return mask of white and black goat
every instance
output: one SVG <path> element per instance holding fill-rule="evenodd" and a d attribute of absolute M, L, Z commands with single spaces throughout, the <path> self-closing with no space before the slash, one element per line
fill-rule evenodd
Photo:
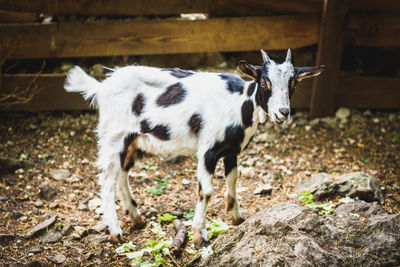
<path fill-rule="evenodd" d="M 236 196 L 236 182 L 238 177 L 237 156 L 248 144 L 256 129 L 259 122 L 264 122 L 267 113 L 272 122 L 279 124 L 284 122 L 290 117 L 290 98 L 294 91 L 297 82 L 305 78 L 319 75 L 325 67 L 294 67 L 291 62 L 291 53 L 288 49 L 286 60 L 280 65 L 271 60 L 265 52 L 261 49 L 263 60 L 262 66 L 253 66 L 243 61 L 239 61 L 239 70 L 254 80 L 249 82 L 242 80 L 238 75 L 188 71 L 177 69 L 164 69 L 141 66 L 129 66 L 115 69 L 104 81 L 100 82 L 89 76 L 77 66 L 69 71 L 65 87 L 68 92 L 80 92 L 99 109 L 98 138 L 98 167 L 101 172 L 100 177 L 103 220 L 109 228 L 111 240 L 117 240 L 122 233 L 117 217 L 115 201 L 115 185 L 117 186 L 122 205 L 136 226 L 144 225 L 145 221 L 141 216 L 131 192 L 128 177 L 128 171 L 144 152 L 159 155 L 191 155 L 197 152 L 198 162 L 197 174 L 198 184 L 198 201 L 193 222 L 194 241 L 197 246 L 208 240 L 205 225 L 206 209 L 213 192 L 213 184 L 212 177 L 218 160 L 223 157 L 227 179 L 227 209 L 230 213 L 234 226 L 244 221 Z"/>

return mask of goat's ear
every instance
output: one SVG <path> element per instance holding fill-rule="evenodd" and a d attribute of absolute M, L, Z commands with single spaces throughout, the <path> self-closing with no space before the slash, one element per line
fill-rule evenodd
<path fill-rule="evenodd" d="M 259 71 L 260 67 L 254 66 L 250 64 L 243 60 L 240 60 L 238 64 L 238 68 L 240 72 L 250 77 L 255 80 L 258 80 L 260 73 Z"/>
<path fill-rule="evenodd" d="M 299 82 L 300 81 L 304 79 L 316 76 L 317 76 L 327 67 L 324 65 L 320 65 L 322 66 L 310 67 L 295 67 L 294 70 L 296 74 L 296 78 Z"/>

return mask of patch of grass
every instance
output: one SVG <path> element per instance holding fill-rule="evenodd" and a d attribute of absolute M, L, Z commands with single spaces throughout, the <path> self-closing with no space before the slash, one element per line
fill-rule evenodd
<path fill-rule="evenodd" d="M 369 159 L 363 156 L 361 156 L 360 158 L 359 156 L 359 161 L 365 164 L 368 164 L 370 162 Z"/>
<path fill-rule="evenodd" d="M 156 179 L 157 183 L 155 186 L 149 187 L 146 190 L 146 192 L 154 195 L 162 195 L 164 191 L 164 189 L 168 186 L 169 180 L 169 178 L 167 177 L 165 177 L 161 179 Z"/>
<path fill-rule="evenodd" d="M 331 203 L 316 204 L 314 201 L 314 196 L 307 190 L 303 192 L 299 198 L 300 201 L 307 204 L 307 207 L 313 210 L 317 209 L 320 210 L 320 214 L 330 214 L 334 211 L 333 206 L 333 204 Z"/>
<path fill-rule="evenodd" d="M 188 220 L 192 220 L 194 217 L 194 215 L 195 211 L 191 209 L 185 209 L 185 213 L 183 215 L 184 218 Z"/>
<path fill-rule="evenodd" d="M 169 213 L 165 213 L 161 215 L 158 215 L 158 223 L 163 224 L 171 222 L 176 219 L 177 219 L 177 217 Z"/>
<path fill-rule="evenodd" d="M 149 162 L 151 163 L 147 163 L 147 164 L 144 168 L 145 170 L 149 170 L 150 168 L 155 166 L 155 163 L 153 162 Z"/>

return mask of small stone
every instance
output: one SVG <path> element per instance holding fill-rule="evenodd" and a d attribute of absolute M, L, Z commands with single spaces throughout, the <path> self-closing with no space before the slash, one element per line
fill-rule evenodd
<path fill-rule="evenodd" d="M 68 170 L 64 169 L 57 169 L 59 170 L 54 170 L 50 172 L 50 177 L 55 180 L 57 181 L 61 181 L 66 179 L 70 176 L 70 172 Z"/>
<path fill-rule="evenodd" d="M 191 181 L 186 179 L 182 179 L 182 183 L 183 185 L 187 185 L 191 184 Z"/>
<path fill-rule="evenodd" d="M 40 200 L 38 200 L 34 202 L 33 201 L 33 205 L 38 208 L 39 208 L 43 206 L 43 202 Z"/>
<path fill-rule="evenodd" d="M 58 199 L 56 200 L 49 205 L 49 208 L 52 209 L 53 209 L 59 206 L 59 202 L 60 202 Z"/>
<path fill-rule="evenodd" d="M 87 210 L 88 208 L 86 204 L 84 204 L 81 200 L 78 205 L 78 210 Z"/>
<path fill-rule="evenodd" d="M 105 242 L 108 240 L 108 236 L 106 235 L 102 235 L 100 236 L 94 236 L 89 239 L 89 243 L 93 242 L 94 243 L 99 243 L 97 244 Z"/>
<path fill-rule="evenodd" d="M 82 178 L 74 175 L 70 176 L 72 177 L 67 178 L 66 182 L 67 181 L 69 183 L 73 183 L 80 182 L 81 179 Z"/>
<path fill-rule="evenodd" d="M 72 233 L 71 235 L 73 239 L 77 239 L 77 240 L 81 239 L 81 236 L 80 235 L 76 233 Z"/>
<path fill-rule="evenodd" d="M 61 232 L 62 235 L 65 236 L 70 235 L 68 234 L 72 231 L 73 227 L 71 224 L 65 224 L 62 229 Z"/>
<path fill-rule="evenodd" d="M 88 233 L 90 234 L 94 234 L 103 232 L 105 230 L 106 226 L 102 221 L 99 221 L 97 224 L 89 228 Z"/>
<path fill-rule="evenodd" d="M 312 127 L 310 125 L 306 125 L 305 128 L 306 131 L 310 131 Z"/>
<path fill-rule="evenodd" d="M 379 123 L 379 118 L 373 118 L 372 122 L 373 120 L 373 123 Z"/>
<path fill-rule="evenodd" d="M 390 122 L 394 122 L 396 119 L 396 115 L 394 113 L 390 113 L 388 117 L 388 119 Z"/>
<path fill-rule="evenodd" d="M 148 218 L 150 218 L 157 215 L 158 213 L 158 211 L 154 208 L 152 207 L 151 206 L 145 214 L 145 217 Z"/>
<path fill-rule="evenodd" d="M 338 109 L 335 115 L 336 118 L 342 121 L 346 121 L 350 115 L 350 109 L 342 107 Z"/>
<path fill-rule="evenodd" d="M 66 258 L 64 255 L 59 253 L 60 254 L 57 254 L 53 256 L 48 256 L 46 257 L 48 260 L 57 264 L 61 264 L 65 262 Z"/>
<path fill-rule="evenodd" d="M 262 185 L 254 190 L 253 194 L 257 195 L 258 194 L 270 194 L 272 192 L 273 188 L 270 184 L 266 184 Z"/>
<path fill-rule="evenodd" d="M 265 184 L 272 184 L 274 180 L 274 178 L 272 174 L 270 173 L 267 174 L 261 177 L 262 182 Z"/>
<path fill-rule="evenodd" d="M 50 201 L 48 200 L 52 200 L 57 193 L 57 190 L 55 186 L 50 184 L 46 182 L 42 182 L 39 186 L 40 191 L 39 196 L 44 199 Z"/>
<path fill-rule="evenodd" d="M 59 242 L 62 238 L 63 236 L 61 232 L 54 232 L 51 230 L 41 239 L 41 243 L 54 243 Z"/>
<path fill-rule="evenodd" d="M 257 143 L 261 143 L 272 142 L 276 140 L 278 135 L 272 132 L 266 132 L 255 136 L 255 140 Z"/>
<path fill-rule="evenodd" d="M 246 177 L 254 177 L 255 175 L 255 171 L 253 167 L 244 168 L 240 166 L 239 168 L 241 176 Z"/>
<path fill-rule="evenodd" d="M 52 216 L 52 217 L 37 225 L 26 233 L 25 236 L 26 240 L 27 239 L 38 236 L 56 222 L 57 218 L 57 215 Z"/>
<path fill-rule="evenodd" d="M 93 210 L 92 211 L 97 209 L 97 208 L 101 206 L 101 200 L 99 198 L 96 198 L 92 199 L 88 202 L 88 206 L 89 210 Z"/>
<path fill-rule="evenodd" d="M 87 229 L 85 227 L 79 226 L 75 226 L 74 228 L 74 232 L 80 236 L 80 238 L 86 236 L 87 234 Z"/>
<path fill-rule="evenodd" d="M 37 254 L 43 252 L 43 250 L 44 250 L 42 246 L 34 246 L 30 248 L 27 250 L 27 253 Z"/>

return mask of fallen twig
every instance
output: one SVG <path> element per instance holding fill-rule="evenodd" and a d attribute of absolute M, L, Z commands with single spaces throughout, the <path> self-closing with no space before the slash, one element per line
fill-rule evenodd
<path fill-rule="evenodd" d="M 184 244 L 186 240 L 187 229 L 179 219 L 175 219 L 173 222 L 176 232 L 176 234 L 171 245 L 170 250 L 170 251 L 175 257 L 179 255 L 181 251 L 181 249 Z"/>

